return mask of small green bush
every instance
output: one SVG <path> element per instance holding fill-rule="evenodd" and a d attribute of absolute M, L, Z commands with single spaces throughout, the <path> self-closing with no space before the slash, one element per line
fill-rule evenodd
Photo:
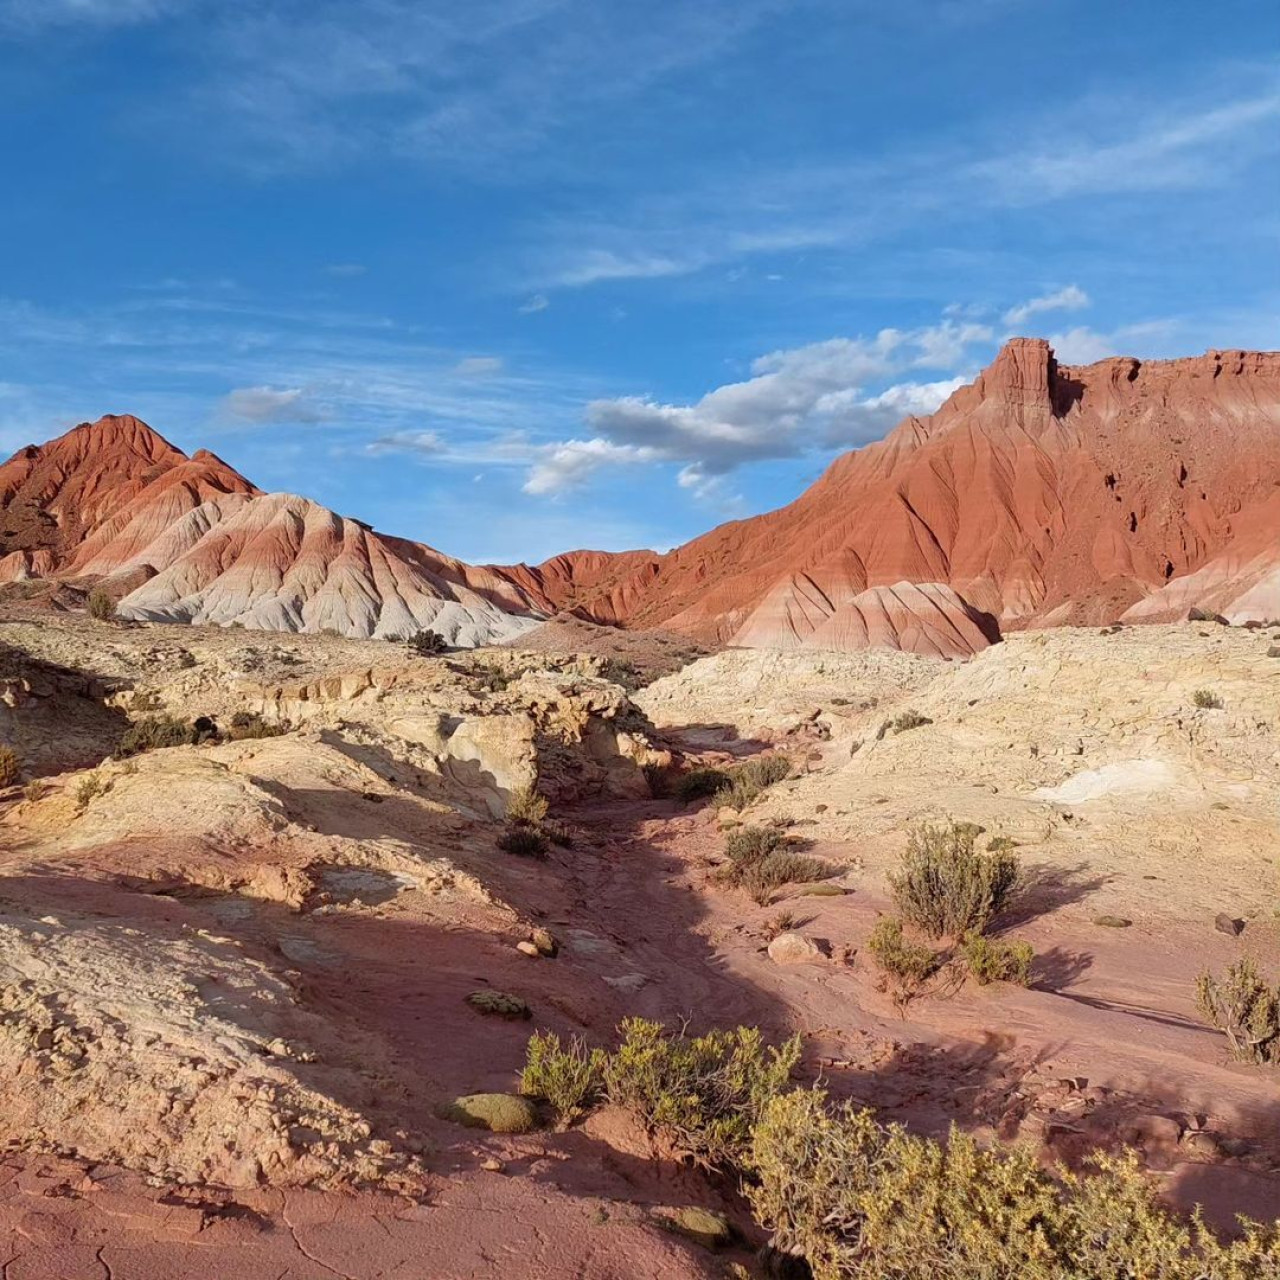
<path fill-rule="evenodd" d="M 558 1036 L 550 1032 L 538 1032 L 528 1042 L 526 1064 L 521 1076 L 521 1094 L 541 1100 L 554 1115 L 559 1128 L 567 1128 L 596 1105 L 602 1095 L 607 1054 L 600 1048 L 589 1049 L 581 1038 L 574 1036 L 563 1046 Z"/>
<path fill-rule="evenodd" d="M 621 1024 L 622 1043 L 604 1065 L 605 1091 L 610 1102 L 630 1110 L 652 1134 L 663 1139 L 673 1151 L 705 1167 L 728 1168 L 742 1163 L 751 1145 L 751 1128 L 768 1103 L 785 1090 L 802 1051 L 798 1035 L 778 1047 L 766 1047 L 758 1029 L 742 1027 L 695 1037 L 670 1033 L 659 1023 L 632 1017 Z"/>
<path fill-rule="evenodd" d="M 759 860 L 779 848 L 784 842 L 784 835 L 779 829 L 767 827 L 745 826 L 732 831 L 726 836 L 725 845 L 726 854 L 735 863 L 739 863 Z"/>
<path fill-rule="evenodd" d="M 82 813 L 95 798 L 106 793 L 110 788 L 110 784 L 96 771 L 85 776 L 78 784 L 75 795 L 77 810 Z"/>
<path fill-rule="evenodd" d="M 409 637 L 407 645 L 412 652 L 419 656 L 427 657 L 440 655 L 447 652 L 450 646 L 443 636 L 433 630 L 424 629 Z"/>
<path fill-rule="evenodd" d="M 481 1128 L 497 1133 L 518 1134 L 531 1132 L 538 1127 L 538 1116 L 535 1108 L 529 1100 L 516 1095 L 500 1093 L 480 1093 L 461 1096 L 438 1108 L 438 1114 L 443 1118 L 470 1128 Z"/>
<path fill-rule="evenodd" d="M 902 922 L 895 917 L 883 917 L 877 923 L 868 938 L 866 946 L 879 968 L 907 990 L 912 991 L 936 972 L 940 964 L 940 956 L 927 946 L 910 942 L 904 936 Z"/>
<path fill-rule="evenodd" d="M 731 785 L 730 777 L 723 771 L 709 768 L 699 768 L 682 774 L 676 781 L 674 790 L 677 798 L 685 804 L 717 794 Z"/>
<path fill-rule="evenodd" d="M 902 916 L 935 938 L 948 937 L 959 938 L 970 932 L 982 933 L 999 914 L 1018 885 L 1020 868 L 1016 856 L 1009 851 L 981 852 L 975 848 L 975 836 L 970 825 L 953 823 L 943 826 L 923 824 L 911 830 L 901 872 L 890 877 L 891 892 Z"/>
<path fill-rule="evenodd" d="M 1193 696 L 1193 702 L 1196 707 L 1202 709 L 1221 709 L 1225 706 L 1222 698 L 1211 690 L 1202 688 L 1194 691 Z"/>
<path fill-rule="evenodd" d="M 95 587 L 89 593 L 86 604 L 87 611 L 92 618 L 101 621 L 112 621 L 116 619 L 117 613 L 116 603 L 107 591 L 99 587 Z"/>
<path fill-rule="evenodd" d="M 471 1007 L 484 1014 L 515 1020 L 529 1019 L 532 1015 L 528 1003 L 520 997 L 494 989 L 486 988 L 469 994 L 465 1000 Z"/>
<path fill-rule="evenodd" d="M 0 745 L 0 787 L 8 787 L 16 784 L 19 779 L 21 771 L 21 758 L 15 749 L 7 745 Z"/>
<path fill-rule="evenodd" d="M 34 803 L 43 798 L 48 789 L 47 783 L 42 779 L 37 778 L 28 782 L 24 788 L 24 799 L 29 803 Z"/>
<path fill-rule="evenodd" d="M 1233 1055 L 1244 1061 L 1259 1063 L 1280 1063 L 1280 988 L 1273 987 L 1261 977 L 1253 960 L 1246 956 L 1234 962 L 1221 979 L 1206 971 L 1199 976 L 1197 983 L 1197 1002 L 1202 1015 L 1228 1038 Z"/>
<path fill-rule="evenodd" d="M 737 810 L 743 810 L 772 785 L 785 779 L 790 775 L 792 767 L 790 759 L 786 755 L 773 754 L 751 758 L 729 771 L 729 786 L 719 793 L 720 803 Z"/>
<path fill-rule="evenodd" d="M 995 835 L 987 843 L 987 851 L 991 853 L 1011 852 L 1019 843 L 1010 837 L 1003 835 Z"/>
<path fill-rule="evenodd" d="M 822 1091 L 795 1090 L 768 1101 L 753 1131 L 749 1162 L 756 1176 L 744 1188 L 759 1222 L 772 1232 L 775 1249 L 804 1256 L 816 1280 L 1252 1280 L 1280 1276 L 1280 1227 L 1242 1222 L 1240 1238 L 1222 1245 L 1196 1216 L 1186 1223 L 1162 1206 L 1136 1155 L 1100 1156 L 1089 1173 L 1044 1169 L 1032 1147 L 983 1146 L 955 1128 L 946 1143 L 911 1135 L 899 1126 L 882 1126 L 867 1112 L 848 1104 L 829 1110 Z"/>
<path fill-rule="evenodd" d="M 786 849 L 784 835 L 775 828 L 743 827 L 729 833 L 725 840 L 730 863 L 720 871 L 717 878 L 723 883 L 745 889 L 759 905 L 764 905 L 776 890 L 790 883 L 817 882 L 831 875 L 831 868 L 821 861 Z"/>
<path fill-rule="evenodd" d="M 199 736 L 192 722 L 169 715 L 165 715 L 140 720 L 130 725 L 123 733 L 116 752 L 117 757 L 124 758 L 153 750 L 193 744 L 199 741 Z"/>
<path fill-rule="evenodd" d="M 1033 947 L 1025 941 L 1001 942 L 976 933 L 969 933 L 962 942 L 962 954 L 970 974 L 981 986 L 998 981 L 1025 987 L 1029 985 L 1031 964 L 1034 958 Z"/>
<path fill-rule="evenodd" d="M 642 770 L 649 787 L 650 794 L 654 799 L 665 798 L 672 793 L 673 785 L 673 773 L 670 765 L 651 762 L 642 766 Z"/>

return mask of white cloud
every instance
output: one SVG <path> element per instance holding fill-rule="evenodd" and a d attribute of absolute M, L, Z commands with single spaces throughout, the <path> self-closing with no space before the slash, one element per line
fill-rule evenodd
<path fill-rule="evenodd" d="M 660 278 L 687 274 L 702 265 L 702 260 L 694 255 L 681 257 L 650 253 L 617 251 L 607 249 L 590 248 L 572 253 L 561 264 L 552 267 L 546 283 L 561 287 L 580 287 L 607 281 Z"/>
<path fill-rule="evenodd" d="M 868 339 L 839 338 L 766 354 L 753 361 L 750 379 L 718 387 L 691 405 L 664 404 L 648 397 L 630 396 L 590 402 L 585 413 L 593 438 L 563 441 L 544 450 L 525 485 L 530 493 L 551 494 L 578 486 L 603 467 L 656 461 L 681 463 L 680 485 L 704 496 L 723 492 L 712 482 L 749 462 L 797 456 L 824 447 L 867 443 L 903 414 L 932 412 L 958 384 L 958 380 L 899 382 L 876 394 L 867 394 L 866 383 L 906 370 L 951 365 L 963 358 L 972 344 L 991 340 L 987 326 L 946 321 L 939 325 L 910 331 L 887 329 Z"/>
<path fill-rule="evenodd" d="M 462 377 L 471 378 L 480 378 L 492 376 L 502 372 L 504 365 L 501 357 L 485 356 L 465 357 L 454 366 L 454 373 Z"/>
<path fill-rule="evenodd" d="M 35 28 L 45 26 L 84 24 L 116 26 L 148 21 L 188 6 L 189 0 L 0 0 L 0 26 Z"/>
<path fill-rule="evenodd" d="M 391 453 L 403 453 L 422 456 L 436 456 L 442 454 L 447 446 L 438 433 L 428 430 L 394 432 L 374 440 L 366 446 L 366 452 L 373 455 L 381 455 Z"/>
<path fill-rule="evenodd" d="M 255 424 L 284 423 L 315 423 L 329 420 L 330 414 L 325 408 L 314 401 L 306 387 L 274 388 L 270 386 L 251 386 L 232 390 L 220 402 L 219 415 L 223 420 Z"/>
<path fill-rule="evenodd" d="M 1068 331 L 1052 334 L 1047 338 L 1057 359 L 1064 364 L 1082 365 L 1115 356 L 1136 356 L 1142 358 L 1161 358 L 1169 355 L 1185 353 L 1185 337 L 1181 336 L 1183 326 L 1177 320 L 1170 318 L 1137 323 L 1120 327 L 1109 333 L 1098 332 L 1086 326 L 1078 326 Z"/>
<path fill-rule="evenodd" d="M 543 294 L 539 293 L 532 296 L 518 308 L 519 314 L 535 314 L 545 310 L 550 306 L 550 300 Z"/>
<path fill-rule="evenodd" d="M 1010 325 L 1020 325 L 1036 315 L 1059 310 L 1079 310 L 1090 306 L 1090 300 L 1087 294 L 1074 283 L 1051 293 L 1036 297 L 1010 308 L 1003 316 L 1004 323 Z"/>

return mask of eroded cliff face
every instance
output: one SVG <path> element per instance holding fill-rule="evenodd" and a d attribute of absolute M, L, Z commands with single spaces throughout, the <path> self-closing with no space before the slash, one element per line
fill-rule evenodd
<path fill-rule="evenodd" d="M 843 456 L 798 500 L 774 513 L 725 525 L 663 557 L 616 567 L 628 571 L 608 578 L 594 555 L 586 573 L 601 582 L 595 595 L 582 591 L 571 555 L 538 582 L 555 603 L 569 603 L 603 620 L 677 629 L 707 640 L 756 645 L 855 647 L 870 643 L 963 655 L 986 642 L 995 621 L 1003 629 L 1177 614 L 1208 592 L 1220 613 L 1280 616 L 1280 588 L 1270 585 L 1271 547 L 1280 517 L 1273 495 L 1280 468 L 1280 354 L 1233 351 L 1171 361 L 1106 360 L 1086 367 L 1059 366 L 1047 342 L 1020 338 L 1007 344 L 990 367 L 928 418 L 907 418 L 882 442 Z M 555 595 L 551 588 L 566 581 L 576 590 Z"/>

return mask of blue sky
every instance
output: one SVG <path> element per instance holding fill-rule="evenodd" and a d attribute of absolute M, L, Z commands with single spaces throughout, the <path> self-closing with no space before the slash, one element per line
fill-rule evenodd
<path fill-rule="evenodd" d="M 907 412 L 927 412 L 1013 333 L 1050 335 L 1064 361 L 1280 345 L 1280 13 L 1274 4 L 1064 0 L 631 0 L 0 0 L 0 446 L 11 449 L 106 412 L 136 412 L 183 448 L 211 447 L 265 488 L 290 490 L 471 560 L 535 560 L 573 547 L 671 546 L 728 519 L 790 500 L 838 451 L 874 440 Z"/>

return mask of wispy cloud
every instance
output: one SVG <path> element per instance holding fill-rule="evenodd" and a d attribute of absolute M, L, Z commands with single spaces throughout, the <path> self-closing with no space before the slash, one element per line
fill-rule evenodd
<path fill-rule="evenodd" d="M 530 297 L 518 307 L 519 313 L 526 315 L 535 314 L 547 310 L 550 305 L 550 301 L 545 294 L 537 293 Z"/>
<path fill-rule="evenodd" d="M 366 452 L 374 456 L 390 453 L 405 453 L 422 457 L 437 457 L 445 451 L 446 445 L 439 433 L 425 430 L 396 432 L 378 438 L 366 445 Z"/>
<path fill-rule="evenodd" d="M 907 370 L 953 366 L 966 358 L 973 345 L 991 341 L 992 331 L 982 324 L 944 322 L 912 331 L 882 330 L 872 338 L 838 338 L 763 355 L 752 363 L 750 379 L 717 387 L 693 404 L 676 405 L 636 396 L 592 401 L 585 411 L 590 438 L 561 441 L 544 449 L 525 484 L 528 492 L 549 495 L 577 487 L 602 468 L 660 461 L 680 464 L 679 485 L 702 495 L 718 491 L 711 482 L 748 463 L 796 456 L 817 449 L 865 444 L 905 414 L 933 411 L 959 383 L 956 379 L 899 382 L 873 395 L 866 384 Z"/>
<path fill-rule="evenodd" d="M 279 423 L 304 424 L 326 421 L 332 414 L 324 406 L 316 402 L 311 392 L 304 388 L 276 388 L 268 386 L 235 388 L 223 398 L 218 407 L 218 416 L 225 421 L 255 425 Z"/>
<path fill-rule="evenodd" d="M 1090 302 L 1088 295 L 1076 285 L 1072 284 L 1053 292 L 1030 299 L 1011 308 L 1005 312 L 1003 319 L 1006 325 L 1019 325 L 1036 316 L 1048 312 L 1063 310 L 1079 310 L 1088 307 Z"/>
<path fill-rule="evenodd" d="M 152 20 L 193 6 L 195 0 L 0 0 L 0 28 L 35 29 L 42 27 L 87 24 L 106 27 L 133 24 Z"/>

